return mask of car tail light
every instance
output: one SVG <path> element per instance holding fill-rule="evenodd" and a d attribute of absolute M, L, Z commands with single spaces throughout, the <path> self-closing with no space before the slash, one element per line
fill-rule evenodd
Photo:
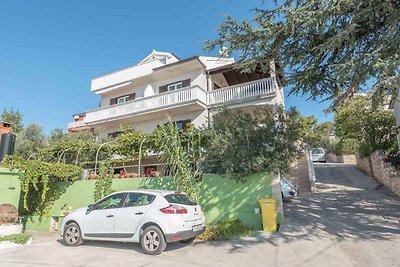
<path fill-rule="evenodd" d="M 168 214 L 187 214 L 187 210 L 183 207 L 176 205 L 170 205 L 170 206 L 160 209 L 161 212 Z"/>

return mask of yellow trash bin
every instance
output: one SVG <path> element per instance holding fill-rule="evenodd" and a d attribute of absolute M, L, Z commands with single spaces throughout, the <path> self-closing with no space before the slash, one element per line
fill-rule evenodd
<path fill-rule="evenodd" d="M 277 230 L 277 212 L 276 203 L 275 199 L 271 198 L 264 198 L 259 200 L 259 202 L 261 207 L 261 211 L 263 227 L 263 231 L 268 232 L 276 232 Z"/>

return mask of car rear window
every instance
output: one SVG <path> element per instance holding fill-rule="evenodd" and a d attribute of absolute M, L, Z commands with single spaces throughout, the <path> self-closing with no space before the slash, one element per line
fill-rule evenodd
<path fill-rule="evenodd" d="M 312 152 L 312 154 L 324 154 L 324 153 L 323 149 L 319 148 L 315 149 L 313 149 Z"/>
<path fill-rule="evenodd" d="M 197 205 L 197 203 L 191 199 L 190 198 L 190 197 L 185 194 L 178 194 L 174 193 L 176 194 L 172 194 L 166 195 L 164 196 L 167 201 L 172 204 L 193 205 Z"/>

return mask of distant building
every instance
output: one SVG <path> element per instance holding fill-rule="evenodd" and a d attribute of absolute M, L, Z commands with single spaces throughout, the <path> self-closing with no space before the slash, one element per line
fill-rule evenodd
<path fill-rule="evenodd" d="M 0 141 L 1 139 L 1 135 L 4 134 L 11 133 L 13 131 L 12 126 L 12 124 L 10 123 L 0 121 Z"/>

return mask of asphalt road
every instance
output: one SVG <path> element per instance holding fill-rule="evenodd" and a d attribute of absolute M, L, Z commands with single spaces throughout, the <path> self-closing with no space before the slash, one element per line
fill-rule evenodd
<path fill-rule="evenodd" d="M 196 242 L 191 245 L 171 244 L 164 253 L 158 256 L 149 256 L 142 254 L 139 245 L 107 242 L 86 242 L 83 246 L 72 248 L 63 246 L 57 234 L 43 233 L 35 233 L 33 245 L 19 248 L 0 250 L 0 266 L 320 266 L 400 266 L 400 199 L 377 184 L 373 178 L 366 176 L 351 166 L 340 164 L 316 164 L 316 173 L 319 180 L 317 193 L 299 198 L 285 203 L 285 222 L 278 234 L 260 234 L 256 236 L 228 242 Z"/>

